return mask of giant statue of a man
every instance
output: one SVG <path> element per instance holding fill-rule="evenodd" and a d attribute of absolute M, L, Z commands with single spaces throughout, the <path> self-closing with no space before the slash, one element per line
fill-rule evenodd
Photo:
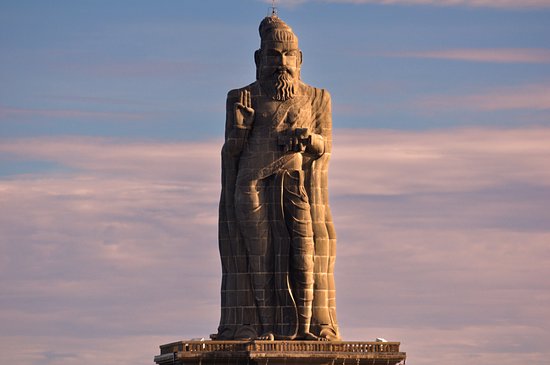
<path fill-rule="evenodd" d="M 299 79 L 302 57 L 297 38 L 290 27 L 275 15 L 264 18 L 259 27 L 261 46 L 254 56 L 257 69 L 257 81 L 240 89 L 232 90 L 228 93 L 224 145 L 222 151 L 222 188 L 219 216 L 219 242 L 223 273 L 221 295 L 221 319 L 217 334 L 211 337 L 220 340 L 245 339 L 318 340 L 336 340 L 340 338 L 336 317 L 334 280 L 333 276 L 336 238 L 328 202 L 327 172 L 331 148 L 331 105 L 329 92 L 305 84 Z"/>

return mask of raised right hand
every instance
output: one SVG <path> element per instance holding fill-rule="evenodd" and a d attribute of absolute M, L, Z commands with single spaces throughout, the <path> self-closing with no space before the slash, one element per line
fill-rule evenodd
<path fill-rule="evenodd" d="M 234 103 L 234 113 L 235 127 L 242 129 L 251 129 L 254 119 L 255 112 L 252 107 L 250 91 L 246 90 L 242 90 L 240 94 L 240 102 Z"/>

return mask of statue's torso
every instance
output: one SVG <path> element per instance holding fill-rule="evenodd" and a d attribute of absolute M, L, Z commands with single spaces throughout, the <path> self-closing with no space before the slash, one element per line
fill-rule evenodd
<path fill-rule="evenodd" d="M 252 171 L 264 168 L 280 158 L 285 154 L 284 146 L 280 142 L 280 137 L 297 128 L 308 128 L 311 132 L 312 119 L 311 104 L 307 102 L 307 95 L 298 95 L 291 99 L 284 102 L 273 100 L 263 95 L 253 95 L 252 102 L 255 113 L 254 123 L 240 158 L 239 165 L 239 171 L 247 170 Z M 297 170 L 301 168 L 302 160 L 302 155 L 299 153 L 294 153 L 292 158 L 287 163 L 284 168 L 291 170 Z"/>
<path fill-rule="evenodd" d="M 335 295 L 333 275 L 335 234 L 328 202 L 327 176 L 331 147 L 332 124 L 329 92 L 302 83 L 296 97 L 287 102 L 274 101 L 265 96 L 257 81 L 243 88 L 231 90 L 227 97 L 226 144 L 222 150 L 223 175 L 223 186 L 220 204 L 220 250 L 223 264 L 224 276 L 222 283 L 222 317 L 220 321 L 219 339 L 230 339 L 241 338 L 250 327 L 252 332 L 263 333 L 262 323 L 273 325 L 277 334 L 286 335 L 292 334 L 297 323 L 294 315 L 296 308 L 291 305 L 286 310 L 278 311 L 291 301 L 277 303 L 278 307 L 274 311 L 283 317 L 258 323 L 254 302 L 250 304 L 251 311 L 237 310 L 233 303 L 255 301 L 251 296 L 243 297 L 243 285 L 250 285 L 249 292 L 253 292 L 253 280 L 243 280 L 242 272 L 250 272 L 250 262 L 261 262 L 261 257 L 250 261 L 241 259 L 245 252 L 250 257 L 251 249 L 266 247 L 262 241 L 254 245 L 254 238 L 264 238 L 265 229 L 254 223 L 263 222 L 266 209 L 278 209 L 269 199 L 272 194 L 283 190 L 273 189 L 280 182 L 299 181 L 299 184 L 289 186 L 288 195 L 292 205 L 281 204 L 296 212 L 310 210 L 310 215 L 301 221 L 312 223 L 315 259 L 313 270 L 315 279 L 311 327 L 312 333 L 323 338 L 339 340 L 335 311 Z M 319 143 L 309 145 L 310 149 L 301 153 L 285 152 L 284 146 L 279 144 L 279 136 L 297 128 L 307 128 Z M 248 92 L 251 98 L 251 107 L 255 113 L 252 127 L 249 131 L 235 128 L 235 103 L 243 103 L 243 95 L 248 98 Z M 294 172 L 278 175 L 282 180 L 269 178 L 281 170 L 303 169 L 298 174 Z M 295 199 L 297 192 L 305 193 L 309 207 Z M 272 218 L 277 216 L 268 214 L 268 223 L 274 228 L 284 230 Z M 277 273 L 287 273 L 291 265 L 282 264 L 286 269 L 277 269 Z M 286 166 L 277 161 L 287 161 L 285 154 L 293 157 Z M 286 255 L 279 255 L 277 259 L 284 259 Z M 250 238 L 248 246 L 244 237 Z M 285 280 L 286 276 L 282 275 L 278 279 Z M 291 247 L 283 244 L 279 247 Z M 264 233 L 255 235 L 256 231 Z"/>

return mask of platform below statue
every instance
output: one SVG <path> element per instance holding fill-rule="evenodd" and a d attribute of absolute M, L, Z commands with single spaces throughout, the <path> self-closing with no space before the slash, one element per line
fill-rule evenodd
<path fill-rule="evenodd" d="M 155 356 L 154 361 L 159 365 L 279 365 L 395 365 L 405 361 L 407 355 L 403 352 L 399 352 L 400 342 L 327 342 L 303 341 L 208 341 L 181 341 L 159 346 L 162 354 Z"/>

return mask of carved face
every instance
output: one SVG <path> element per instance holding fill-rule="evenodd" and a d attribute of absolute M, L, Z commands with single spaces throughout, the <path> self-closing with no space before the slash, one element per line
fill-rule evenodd
<path fill-rule="evenodd" d="M 260 80 L 275 80 L 281 73 L 287 73 L 295 80 L 299 79 L 302 56 L 301 52 L 293 43 L 279 42 L 269 42 L 267 47 L 261 50 L 260 51 L 260 58 L 258 63 Z"/>
<path fill-rule="evenodd" d="M 300 69 L 302 58 L 301 52 L 294 43 L 276 42 L 269 42 L 266 47 L 258 51 L 256 55 L 256 61 L 258 68 L 258 74 L 259 80 L 264 89 L 275 100 L 283 101 L 291 98 L 295 95 L 297 82 L 300 77 Z"/>

